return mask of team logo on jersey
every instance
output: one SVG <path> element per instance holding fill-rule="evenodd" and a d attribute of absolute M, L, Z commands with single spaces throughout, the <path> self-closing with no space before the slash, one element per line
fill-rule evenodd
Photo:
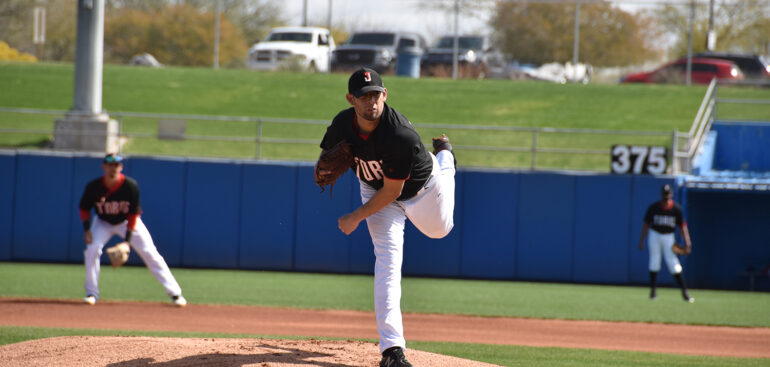
<path fill-rule="evenodd" d="M 676 226 L 676 219 L 674 216 L 660 215 L 654 215 L 653 220 L 653 224 L 655 225 L 668 227 L 675 228 Z"/>
<path fill-rule="evenodd" d="M 371 74 L 370 72 L 364 72 L 364 79 L 366 82 L 370 82 L 372 81 Z"/>
<path fill-rule="evenodd" d="M 97 213 L 109 215 L 128 214 L 130 206 L 130 202 L 126 201 L 112 201 L 106 202 L 102 200 L 102 201 L 96 203 L 95 206 Z"/>
<path fill-rule="evenodd" d="M 364 161 L 356 157 L 354 159 L 356 167 L 355 172 L 358 178 L 368 182 L 378 180 L 382 180 L 384 176 L 381 165 L 381 161 Z"/>

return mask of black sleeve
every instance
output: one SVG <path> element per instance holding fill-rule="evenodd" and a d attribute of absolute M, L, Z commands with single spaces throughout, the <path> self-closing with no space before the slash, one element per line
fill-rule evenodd
<path fill-rule="evenodd" d="M 391 140 L 391 147 L 383 157 L 382 164 L 383 173 L 387 177 L 393 179 L 408 179 L 411 173 L 412 167 L 414 163 L 416 154 L 418 154 L 420 141 L 418 135 L 414 131 L 407 129 L 398 129 L 393 136 Z"/>
<path fill-rule="evenodd" d="M 332 123 L 328 126 L 325 134 L 321 142 L 320 147 L 323 149 L 329 149 L 335 145 L 340 141 L 344 139 L 344 133 L 342 128 L 344 123 L 352 124 L 348 111 L 342 111 L 333 119 Z"/>
<path fill-rule="evenodd" d="M 141 205 L 140 198 L 139 189 L 138 185 L 135 180 L 127 178 L 126 183 L 130 186 L 128 186 L 130 197 L 130 201 L 129 214 L 141 214 Z"/>
<path fill-rule="evenodd" d="M 653 220 L 653 206 L 656 205 L 655 203 L 651 205 L 650 205 L 647 210 L 644 217 L 644 222 L 648 224 L 651 224 Z"/>
<path fill-rule="evenodd" d="M 93 207 L 95 201 L 94 198 L 98 195 L 95 193 L 95 189 L 93 181 L 86 185 L 86 186 L 80 200 L 79 205 L 79 209 L 86 211 L 90 211 Z"/>
<path fill-rule="evenodd" d="M 684 219 L 681 207 L 677 204 L 676 206 L 675 204 L 675 215 L 676 225 L 680 227 L 684 224 Z"/>

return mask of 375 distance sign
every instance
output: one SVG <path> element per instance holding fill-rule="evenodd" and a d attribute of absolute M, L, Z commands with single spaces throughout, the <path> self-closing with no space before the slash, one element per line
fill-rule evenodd
<path fill-rule="evenodd" d="M 617 145 L 613 145 L 611 151 L 611 173 L 620 174 L 662 174 L 666 172 L 667 166 L 667 147 L 651 146 Z"/>

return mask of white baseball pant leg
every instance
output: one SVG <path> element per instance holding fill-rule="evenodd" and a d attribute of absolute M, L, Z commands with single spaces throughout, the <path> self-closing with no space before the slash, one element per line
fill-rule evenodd
<path fill-rule="evenodd" d="M 437 239 L 445 237 L 454 227 L 453 218 L 455 199 L 455 170 L 453 154 L 447 150 L 441 150 L 436 157 L 431 153 L 433 161 L 433 169 L 431 178 L 416 196 L 401 203 L 405 210 L 406 215 L 409 219 L 422 233 L 431 238 Z"/>
<path fill-rule="evenodd" d="M 163 287 L 169 296 L 181 295 L 181 288 L 173 276 L 163 257 L 158 252 L 149 232 L 140 217 L 138 217 L 130 242 L 132 248 L 144 262 L 150 271 Z M 127 222 L 125 221 L 119 224 L 113 225 L 95 217 L 91 227 L 93 242 L 87 245 L 84 254 L 84 259 L 86 270 L 85 290 L 87 295 L 93 295 L 99 299 L 98 281 L 100 270 L 102 250 L 105 245 L 113 235 L 119 235 L 122 239 L 125 234 Z"/>
<path fill-rule="evenodd" d="M 374 289 L 374 296 L 377 325 L 380 336 L 380 353 L 393 346 L 406 348 L 400 304 L 401 294 L 401 269 L 403 261 L 404 229 L 407 216 L 420 231 L 432 238 L 440 238 L 446 236 L 453 227 L 454 187 L 454 177 L 455 171 L 452 154 L 448 151 L 441 151 L 438 158 L 433 157 L 434 167 L 431 179 L 425 187 L 421 189 L 415 197 L 403 202 L 394 202 L 367 218 L 367 223 L 374 246 L 374 253 L 376 257 L 374 273 L 375 278 Z M 366 203 L 377 191 L 360 180 L 362 202 Z"/>
<path fill-rule="evenodd" d="M 682 268 L 676 255 L 671 248 L 675 241 L 675 235 L 673 232 L 668 234 L 662 234 L 650 228 L 648 237 L 649 259 L 649 271 L 656 272 L 660 271 L 662 258 L 665 260 L 667 267 L 671 274 L 681 274 Z"/>

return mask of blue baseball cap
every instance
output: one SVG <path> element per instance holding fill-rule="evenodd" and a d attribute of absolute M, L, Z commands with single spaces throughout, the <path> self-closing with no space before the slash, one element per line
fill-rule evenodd
<path fill-rule="evenodd" d="M 112 153 L 110 153 L 105 156 L 103 160 L 103 163 L 107 164 L 114 163 L 120 163 L 123 161 L 123 157 L 119 155 Z"/>

